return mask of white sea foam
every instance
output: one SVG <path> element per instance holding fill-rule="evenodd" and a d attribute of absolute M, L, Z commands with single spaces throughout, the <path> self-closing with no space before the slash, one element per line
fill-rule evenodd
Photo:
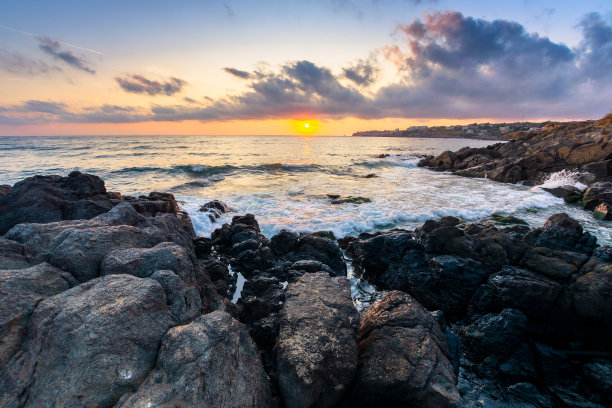
<path fill-rule="evenodd" d="M 587 185 L 584 184 L 579 181 L 580 177 L 585 175 L 577 171 L 564 169 L 560 171 L 550 174 L 542 184 L 534 187 L 531 190 L 538 191 L 544 188 L 553 188 L 565 186 L 572 186 L 582 190 L 586 189 Z"/>

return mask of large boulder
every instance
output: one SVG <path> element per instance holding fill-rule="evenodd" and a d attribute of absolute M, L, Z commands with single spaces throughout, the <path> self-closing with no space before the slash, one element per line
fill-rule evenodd
<path fill-rule="evenodd" d="M 65 271 L 69 272 L 81 283 L 100 276 L 100 265 L 105 256 L 113 251 L 131 248 L 150 248 L 161 242 L 173 241 L 186 248 L 193 248 L 192 239 L 189 231 L 183 229 L 184 223 L 174 214 L 164 214 L 168 217 L 144 217 L 139 214 L 127 202 L 116 206 L 110 211 L 91 220 L 62 221 L 44 224 L 20 224 L 12 228 L 4 237 L 29 247 L 34 255 Z M 159 269 L 168 269 L 167 266 Z"/>
<path fill-rule="evenodd" d="M 564 251 L 574 251 L 590 253 L 595 245 L 596 239 L 588 233 L 584 233 L 582 227 L 579 222 L 573 219 L 564 213 L 560 213 L 550 216 L 542 227 L 532 230 L 524 236 L 523 241 L 531 247 L 545 247 L 553 250 Z"/>
<path fill-rule="evenodd" d="M 163 337 L 155 368 L 134 394 L 126 394 L 117 405 L 118 407 L 197 406 L 222 407 L 232 408 L 269 407 L 271 403 L 270 389 L 255 345 L 249 336 L 246 327 L 236 321 L 228 313 L 217 311 L 200 317 L 189 325 L 172 328 Z"/>
<path fill-rule="evenodd" d="M 127 275 L 113 275 L 93 280 L 43 300 L 34 311 L 31 318 L 27 338 L 22 348 L 0 371 L 0 405 L 7 407 L 69 406 L 74 407 L 112 407 L 124 393 L 136 390 L 154 366 L 159 346 L 163 335 L 173 324 L 163 287 L 154 279 L 142 279 Z"/>
<path fill-rule="evenodd" d="M 35 266 L 23 269 L 13 270 L 0 270 L 0 296 L 3 300 L 0 304 L 0 367 L 4 367 L 10 359 L 19 349 L 26 334 L 31 315 L 38 303 L 47 297 L 63 292 L 76 284 L 74 278 L 69 274 L 46 263 L 42 263 Z"/>
<path fill-rule="evenodd" d="M 23 244 L 0 237 L 0 269 L 20 269 L 29 267 L 33 262 L 31 251 Z"/>
<path fill-rule="evenodd" d="M 359 407 L 414 406 L 423 407 L 454 407 L 459 405 L 461 400 L 456 388 L 456 377 L 452 365 L 449 361 L 449 351 L 444 334 L 433 316 L 409 295 L 398 291 L 391 291 L 381 300 L 375 303 L 363 314 L 359 332 L 359 366 L 351 397 L 351 405 Z"/>
<path fill-rule="evenodd" d="M 333 276 L 346 276 L 346 265 L 340 248 L 337 242 L 331 239 L 322 237 L 315 233 L 300 235 L 297 244 L 289 251 L 283 254 L 281 258 L 288 261 L 294 262 L 302 260 L 314 260 L 326 265 L 331 269 Z"/>
<path fill-rule="evenodd" d="M 303 276 L 294 283 L 289 285 L 285 293 L 286 300 L 280 315 L 280 332 L 276 347 L 276 357 L 279 387 L 285 404 L 288 408 L 299 407 L 331 407 L 340 403 L 356 372 L 357 364 L 357 345 L 356 338 L 359 321 L 359 315 L 352 302 L 348 279 L 341 277 L 332 278 L 326 273 L 311 273 Z"/>
<path fill-rule="evenodd" d="M 115 193 L 107 193 L 103 180 L 96 176 L 74 171 L 64 178 L 56 175 L 48 176 L 34 176 L 17 183 L 4 195 L 0 195 L 0 235 L 5 233 L 16 224 L 28 222 L 33 223 L 44 223 L 64 220 L 89 219 L 106 212 L 121 200 L 121 196 Z"/>

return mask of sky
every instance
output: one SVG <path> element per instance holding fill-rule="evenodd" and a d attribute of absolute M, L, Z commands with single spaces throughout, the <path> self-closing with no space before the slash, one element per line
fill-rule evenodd
<path fill-rule="evenodd" d="M 55 1 L 3 0 L 0 24 L 0 135 L 46 135 L 211 134 L 228 135 L 297 134 L 307 122 L 311 133 L 323 135 L 347 135 L 360 130 L 405 128 L 416 125 L 446 125 L 479 122 L 597 119 L 612 111 L 612 3 L 608 0 L 557 1 L 541 0 L 492 1 L 410 0 L 289 0 L 279 1 L 225 0 Z"/>

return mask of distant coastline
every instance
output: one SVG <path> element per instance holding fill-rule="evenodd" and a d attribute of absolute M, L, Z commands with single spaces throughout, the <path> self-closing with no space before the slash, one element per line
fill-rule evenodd
<path fill-rule="evenodd" d="M 560 122 L 545 121 L 547 122 L 524 122 L 502 123 L 475 123 L 467 125 L 437 126 L 413 126 L 406 129 L 384 130 L 372 130 L 355 132 L 351 136 L 362 137 L 399 137 L 422 138 L 461 138 L 491 140 L 507 140 L 511 139 L 510 134 L 514 132 L 537 130 L 541 130 L 548 126 L 552 126 Z"/>

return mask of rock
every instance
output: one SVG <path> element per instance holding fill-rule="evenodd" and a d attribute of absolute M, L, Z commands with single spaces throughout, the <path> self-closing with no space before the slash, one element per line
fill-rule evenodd
<path fill-rule="evenodd" d="M 607 203 L 601 203 L 594 209 L 593 214 L 595 218 L 601 220 L 605 221 L 609 221 L 612 220 L 612 205 L 611 205 Z"/>
<path fill-rule="evenodd" d="M 129 407 L 162 406 L 203 406 L 232 408 L 237 407 L 271 407 L 271 396 L 269 386 L 255 345 L 249 336 L 246 327 L 236 321 L 227 313 L 216 311 L 201 317 L 188 325 L 173 328 L 164 335 L 155 368 L 134 394 L 128 394 L 116 405 L 125 408 Z"/>
<path fill-rule="evenodd" d="M 494 356 L 503 361 L 512 355 L 522 341 L 525 334 L 527 319 L 519 310 L 513 309 L 505 309 L 499 314 L 488 314 L 481 317 L 474 322 L 463 331 L 462 336 L 466 348 L 471 358 L 475 361 L 481 361 L 490 356 Z"/>
<path fill-rule="evenodd" d="M 522 262 L 523 265 L 531 269 L 554 279 L 561 280 L 568 279 L 571 275 L 575 274 L 588 259 L 588 256 L 579 253 L 567 251 L 554 251 L 544 247 L 536 247 L 525 252 Z"/>
<path fill-rule="evenodd" d="M 0 235 L 4 234 L 14 226 L 20 223 L 45 223 L 64 220 L 85 219 L 90 219 L 108 211 L 116 204 L 121 201 L 121 196 L 113 193 L 107 193 L 104 183 L 99 177 L 74 171 L 64 178 L 56 175 L 48 176 L 37 176 L 31 177 L 17 183 L 4 195 L 0 195 Z"/>
<path fill-rule="evenodd" d="M 207 258 L 211 254 L 212 246 L 212 241 L 210 238 L 202 237 L 197 237 L 193 242 L 195 249 L 195 253 L 197 258 Z"/>
<path fill-rule="evenodd" d="M 74 278 L 69 274 L 46 263 L 42 263 L 32 267 L 16 270 L 0 270 L 0 296 L 3 300 L 0 304 L 0 367 L 5 367 L 9 360 L 19 349 L 26 334 L 31 315 L 38 303 L 45 298 L 63 292 L 76 284 Z"/>
<path fill-rule="evenodd" d="M 160 283 L 166 294 L 167 303 L 170 309 L 170 313 L 174 321 L 181 324 L 192 320 L 200 315 L 202 307 L 202 303 L 199 292 L 194 286 L 186 284 L 176 273 L 171 270 L 158 270 L 149 276 Z"/>
<path fill-rule="evenodd" d="M 173 194 L 158 192 L 152 192 L 147 196 L 141 196 L 137 198 L 127 196 L 123 198 L 128 202 L 140 213 L 147 213 L 155 216 L 158 213 L 175 213 L 179 211 L 178 203 L 175 199 Z"/>
<path fill-rule="evenodd" d="M 213 222 L 216 221 L 222 214 L 227 213 L 232 211 L 224 202 L 217 200 L 212 201 L 208 202 L 201 206 L 199 210 L 201 212 L 207 212 L 212 223 Z"/>
<path fill-rule="evenodd" d="M 581 252 L 590 252 L 593 248 L 579 248 L 580 241 L 584 234 L 582 227 L 577 221 L 571 218 L 566 213 L 559 213 L 550 217 L 542 227 L 532 230 L 524 236 L 523 241 L 528 245 L 532 247 L 546 247 L 554 250 L 567 251 L 573 251 L 578 250 Z"/>
<path fill-rule="evenodd" d="M 499 214 L 496 213 L 492 214 L 490 218 L 495 224 L 502 225 L 511 225 L 516 224 L 523 225 L 527 225 L 529 224 L 525 221 L 519 218 L 509 215 L 511 216 L 506 216 Z"/>
<path fill-rule="evenodd" d="M 581 268 L 580 275 L 570 287 L 568 291 L 569 300 L 572 308 L 579 317 L 594 322 L 610 321 L 612 318 L 612 288 L 612 265 L 609 261 L 605 261 L 598 257 L 594 256 Z M 612 331 L 608 326 L 600 335 L 603 337 L 612 336 Z"/>
<path fill-rule="evenodd" d="M 100 265 L 104 257 L 112 251 L 133 248 L 150 248 L 161 242 L 173 240 L 184 248 L 191 248 L 192 244 L 191 231 L 180 230 L 185 226 L 176 214 L 165 214 L 169 217 L 148 218 L 140 216 L 127 202 L 116 206 L 109 212 L 91 220 L 66 221 L 43 224 L 21 224 L 12 228 L 4 237 L 26 245 L 37 256 L 57 267 L 71 273 L 80 283 L 100 276 Z"/>
<path fill-rule="evenodd" d="M 293 262 L 304 260 L 314 260 L 326 265 L 332 270 L 334 276 L 346 276 L 346 265 L 340 247 L 336 241 L 321 237 L 315 234 L 306 234 L 299 236 L 297 245 L 291 250 L 281 256 L 282 260 Z"/>
<path fill-rule="evenodd" d="M 299 239 L 298 235 L 292 232 L 287 231 L 283 229 L 277 234 L 272 237 L 270 243 L 272 249 L 277 256 L 281 256 L 292 250 L 297 246 Z"/>
<path fill-rule="evenodd" d="M 552 188 L 543 188 L 541 189 L 552 194 L 557 197 L 565 199 L 571 198 L 576 196 L 581 197 L 583 191 L 572 185 L 565 185 L 561 186 Z"/>
<path fill-rule="evenodd" d="M 381 300 L 372 305 L 363 315 L 359 331 L 359 366 L 357 376 L 351 393 L 351 405 L 361 407 L 406 406 L 433 407 L 452 407 L 459 406 L 461 399 L 455 386 L 456 378 L 451 364 L 448 359 L 448 350 L 445 337 L 433 316 L 407 294 L 397 291 L 391 291 Z"/>
<path fill-rule="evenodd" d="M 135 390 L 154 366 L 161 339 L 172 323 L 164 291 L 157 281 L 150 279 L 142 279 L 127 275 L 113 275 L 93 280 L 46 299 L 39 303 L 30 320 L 28 336 L 22 348 L 0 372 L 0 405 L 32 407 L 47 406 L 96 407 L 112 407 L 122 394 Z"/>
<path fill-rule="evenodd" d="M 314 273 L 304 275 L 295 283 L 289 285 L 286 292 L 286 301 L 281 312 L 279 338 L 276 345 L 276 357 L 279 387 L 285 404 L 288 408 L 299 407 L 331 407 L 340 403 L 355 374 L 357 366 L 357 348 L 356 337 L 359 320 L 359 315 L 352 302 L 349 282 L 345 277 L 331 278 L 327 273 Z"/>
<path fill-rule="evenodd" d="M 471 299 L 468 314 L 472 315 L 477 314 L 498 313 L 507 308 L 518 309 L 528 317 L 541 320 L 548 319 L 556 312 L 555 307 L 563 288 L 560 283 L 544 276 L 525 269 L 512 266 L 505 266 L 501 271 L 490 276 L 487 282 L 480 287 Z"/>
<path fill-rule="evenodd" d="M 13 241 L 0 237 L 0 269 L 17 269 L 26 268 L 31 265 L 33 256 L 30 250 L 26 246 L 14 241 Z"/>
<path fill-rule="evenodd" d="M 608 407 L 612 402 L 612 362 L 603 359 L 590 362 L 584 365 L 583 370 L 584 380 L 585 386 L 591 395 L 597 395 L 599 400 L 598 402 Z"/>
<path fill-rule="evenodd" d="M 371 202 L 371 199 L 366 197 L 356 196 L 350 196 L 346 197 L 338 197 L 332 200 L 330 204 L 343 204 L 347 203 L 358 204 L 368 203 Z"/>
<path fill-rule="evenodd" d="M 612 202 L 612 182 L 597 182 L 590 185 L 588 189 L 585 191 L 582 202 L 584 209 L 592 211 L 600 204 L 603 202 Z"/>
<path fill-rule="evenodd" d="M 8 185 L 0 185 L 0 197 L 8 194 L 12 188 L 12 186 Z"/>
<path fill-rule="evenodd" d="M 202 271 L 198 271 L 185 249 L 174 243 L 166 242 L 162 242 L 151 248 L 137 248 L 119 249 L 109 252 L 102 260 L 100 266 L 100 276 L 115 274 L 129 274 L 140 278 L 149 277 L 157 270 L 170 270 L 177 274 L 183 281 L 195 287 L 199 287 L 203 279 L 200 275 Z"/>

